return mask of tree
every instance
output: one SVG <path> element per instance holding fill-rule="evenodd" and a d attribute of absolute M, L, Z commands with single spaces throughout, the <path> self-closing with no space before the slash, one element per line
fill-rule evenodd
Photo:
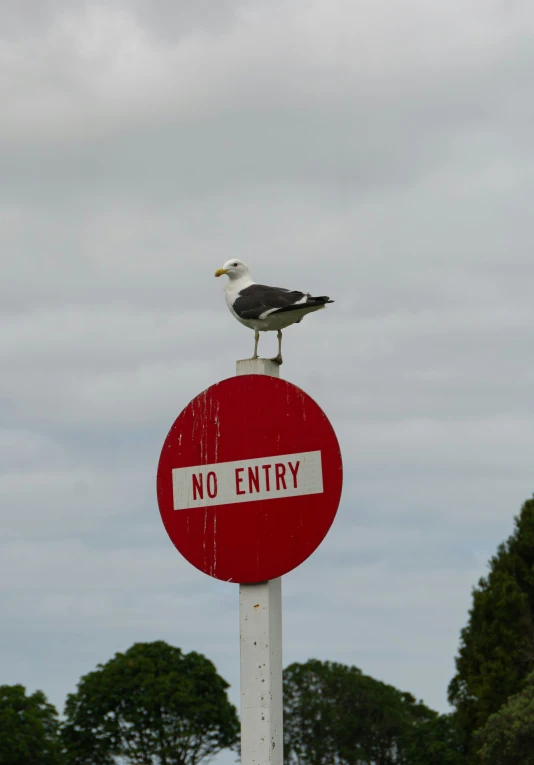
<path fill-rule="evenodd" d="M 236 711 L 229 701 L 225 690 L 230 686 L 217 673 L 213 664 L 203 655 L 193 652 L 186 654 L 162 641 L 134 644 L 126 653 L 118 653 L 107 663 L 81 678 L 76 693 L 68 696 L 65 710 L 66 722 L 63 729 L 63 737 L 69 756 L 68 765 L 113 765 L 117 756 L 122 762 L 143 765 L 197 765 L 223 749 L 236 745 L 239 727 Z"/>
<path fill-rule="evenodd" d="M 526 677 L 534 668 L 534 499 L 524 504 L 520 514 L 515 520 L 515 530 L 506 542 L 500 545 L 496 555 L 490 560 L 490 571 L 487 577 L 481 578 L 473 593 L 473 602 L 466 627 L 461 632 L 459 655 L 456 659 L 456 673 L 449 686 L 449 701 L 456 707 L 456 717 L 462 733 L 465 749 L 469 754 L 472 762 L 477 762 L 473 738 L 474 731 L 484 726 L 489 717 L 500 709 L 509 697 L 519 692 Z"/>
<path fill-rule="evenodd" d="M 475 743 L 479 748 L 479 755 L 482 765 L 534 765 L 534 673 L 530 673 L 522 691 L 509 699 L 498 712 L 490 716 L 483 728 L 475 734 Z"/>
<path fill-rule="evenodd" d="M 454 716 L 433 713 L 424 719 L 415 719 L 413 723 L 404 733 L 402 737 L 403 762 L 407 765 L 463 765 L 465 761 L 462 750 L 461 737 L 458 731 Z"/>
<path fill-rule="evenodd" d="M 59 724 L 56 709 L 47 700 L 43 692 L 37 691 L 27 697 L 25 688 L 21 685 L 2 685 L 0 689 L 0 765 L 29 765 L 35 763 L 42 765 L 58 765 L 62 762 L 58 728 Z"/>
<path fill-rule="evenodd" d="M 454 765 L 461 762 L 460 755 L 452 740 L 452 725 L 410 695 L 362 674 L 358 668 L 335 663 L 311 660 L 304 664 L 292 664 L 284 671 L 284 761 L 286 765 Z"/>

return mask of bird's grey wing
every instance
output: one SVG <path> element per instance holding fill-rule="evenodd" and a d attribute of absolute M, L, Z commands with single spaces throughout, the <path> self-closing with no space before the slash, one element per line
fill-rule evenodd
<path fill-rule="evenodd" d="M 267 312 L 273 313 L 282 310 L 287 310 L 306 297 L 305 293 L 290 290 L 282 288 L 271 287 L 258 284 L 254 284 L 241 291 L 233 304 L 233 309 L 240 318 L 247 319 L 258 319 Z"/>

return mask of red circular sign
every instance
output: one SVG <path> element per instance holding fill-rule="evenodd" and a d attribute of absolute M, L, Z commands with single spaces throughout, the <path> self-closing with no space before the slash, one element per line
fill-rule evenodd
<path fill-rule="evenodd" d="M 212 386 L 195 398 L 179 415 L 165 441 L 158 466 L 157 491 L 161 517 L 172 542 L 188 561 L 203 572 L 220 580 L 242 583 L 254 583 L 279 577 L 298 566 L 318 547 L 332 524 L 340 501 L 342 482 L 342 463 L 338 441 L 331 425 L 319 406 L 304 392 L 287 381 L 265 375 L 244 375 L 230 378 Z"/>

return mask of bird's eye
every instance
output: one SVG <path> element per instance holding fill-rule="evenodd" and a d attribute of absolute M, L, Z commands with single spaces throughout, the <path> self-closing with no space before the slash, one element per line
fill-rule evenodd
<path fill-rule="evenodd" d="M 236 262 L 232 265 L 235 267 L 239 266 L 238 265 L 238 263 Z"/>

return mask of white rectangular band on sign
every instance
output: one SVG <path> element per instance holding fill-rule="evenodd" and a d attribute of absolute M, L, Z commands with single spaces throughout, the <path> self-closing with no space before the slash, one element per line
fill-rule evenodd
<path fill-rule="evenodd" d="M 173 469 L 172 473 L 174 504 L 175 511 L 198 507 L 213 506 L 270 499 L 316 494 L 323 492 L 323 484 L 321 450 L 260 458 Z"/>

